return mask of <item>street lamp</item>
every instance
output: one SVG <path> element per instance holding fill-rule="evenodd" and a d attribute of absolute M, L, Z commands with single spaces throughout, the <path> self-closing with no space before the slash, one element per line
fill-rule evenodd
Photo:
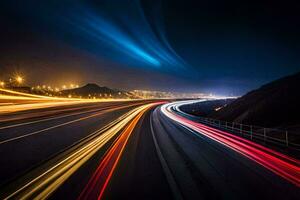
<path fill-rule="evenodd" d="M 16 76 L 15 79 L 16 81 L 19 85 L 23 83 L 24 79 L 20 76 Z"/>
<path fill-rule="evenodd" d="M 1 81 L 0 83 L 0 87 L 2 87 L 2 89 L 5 85 L 5 82 Z"/>

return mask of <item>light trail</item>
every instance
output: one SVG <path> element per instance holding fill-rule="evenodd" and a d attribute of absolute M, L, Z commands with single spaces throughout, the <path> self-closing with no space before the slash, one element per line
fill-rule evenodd
<path fill-rule="evenodd" d="M 132 106 L 133 105 L 128 105 L 126 106 L 118 107 L 114 107 L 110 109 L 104 110 L 100 112 L 90 115 L 83 117 L 81 117 L 77 119 L 68 121 L 68 122 L 61 123 L 56 125 L 41 129 L 30 133 L 24 134 L 20 136 L 13 137 L 5 140 L 0 141 L 0 145 L 10 142 L 25 138 L 31 136 L 39 134 L 44 132 L 47 131 L 64 126 L 68 125 L 85 120 L 101 115 L 102 115 L 106 113 L 115 111 L 121 109 L 127 108 Z"/>
<path fill-rule="evenodd" d="M 72 108 L 65 108 L 61 109 L 57 108 L 58 109 L 48 111 L 48 110 L 36 112 L 27 113 L 20 117 L 19 115 L 11 117 L 7 117 L 6 115 L 3 119 L 0 119 L 0 122 L 10 122 L 20 120 L 24 120 L 38 117 L 40 118 L 48 116 L 55 114 L 55 115 L 62 114 L 68 112 L 95 108 L 100 106 L 98 105 L 95 105 L 91 106 L 83 106 Z M 32 121 L 14 124 L 4 126 L 0 127 L 0 130 L 11 128 L 15 128 L 16 127 L 30 124 L 34 124 L 40 122 L 48 121 L 56 119 L 64 118 L 65 117 L 77 115 L 95 111 L 100 110 L 99 108 L 97 109 L 96 109 L 85 111 L 77 112 L 60 116 L 50 117 L 43 119 Z"/>
<path fill-rule="evenodd" d="M 76 102 L 71 101 L 67 102 L 40 102 L 24 104 L 13 105 L 9 105 L 1 106 L 0 109 L 0 114 L 6 114 L 18 112 L 28 110 L 41 109 L 46 108 L 63 106 L 74 105 L 78 105 L 86 103 L 92 103 L 90 102 Z"/>
<path fill-rule="evenodd" d="M 130 136 L 139 120 L 149 108 L 158 104 L 152 104 L 147 107 L 134 118 L 131 122 L 121 134 L 115 141 L 113 145 L 103 159 L 93 175 L 84 189 L 80 195 L 78 199 L 82 200 L 83 199 L 97 199 L 99 200 L 103 198 L 103 195 L 111 178 L 118 163 L 126 145 Z"/>
<path fill-rule="evenodd" d="M 94 155 L 109 141 L 131 121 L 142 112 L 150 108 L 153 104 L 147 104 L 134 109 L 125 114 L 116 120 L 112 122 L 103 128 L 90 134 L 90 135 L 68 151 L 65 156 L 52 164 L 51 166 L 40 172 L 38 176 L 34 175 L 38 172 L 32 172 L 33 176 L 30 180 L 23 185 L 19 186 L 14 192 L 10 192 L 2 199 L 46 199 L 76 171 Z"/>
<path fill-rule="evenodd" d="M 183 117 L 173 112 L 171 108 L 179 105 L 176 103 L 172 103 L 161 106 L 161 110 L 164 115 L 178 123 L 193 130 L 198 133 L 203 135 L 241 154 L 264 167 L 283 178 L 299 187 L 300 187 L 300 161 L 260 145 L 253 142 L 237 136 L 193 121 L 189 119 Z"/>
<path fill-rule="evenodd" d="M 71 108 L 67 108 L 59 110 L 48 111 L 45 112 L 44 115 L 40 115 L 40 112 L 37 113 L 37 115 L 29 114 L 31 115 L 23 118 L 15 118 L 11 120 L 0 120 L 0 122 L 4 122 L 16 120 L 22 120 L 34 117 L 42 117 L 46 116 L 50 114 L 57 114 L 58 112 L 66 112 L 80 110 L 87 109 L 92 109 L 90 110 L 77 112 L 64 115 L 60 116 L 50 117 L 43 119 L 26 122 L 15 124 L 4 126 L 0 127 L 0 130 L 12 128 L 14 128 L 26 125 L 49 121 L 53 120 L 60 119 L 73 116 L 85 114 L 99 111 L 111 108 L 117 107 L 118 105 L 109 106 L 101 108 L 95 109 L 94 109 L 91 108 L 96 108 L 100 106 L 98 105 L 92 105 L 94 106 L 90 106 Z M 135 103 L 137 104 L 132 104 L 128 106 L 129 107 L 134 106 L 141 105 L 141 103 Z M 120 107 L 120 109 L 123 108 L 127 107 L 127 106 L 123 107 Z"/>
<path fill-rule="evenodd" d="M 2 92 L 6 94 L 6 95 L 1 94 L 0 97 L 0 98 L 15 99 L 21 99 L 21 100 L 25 98 L 26 99 L 36 100 L 37 99 L 58 99 L 54 97 L 51 97 L 39 95 L 30 94 L 22 92 L 15 91 L 6 89 L 0 88 L 0 92 Z"/>
<path fill-rule="evenodd" d="M 128 101 L 136 101 L 138 100 L 130 99 L 89 99 L 73 98 L 55 97 L 51 97 L 39 95 L 35 95 L 21 92 L 14 91 L 0 88 L 0 92 L 1 92 L 6 94 L 0 94 L 0 99 L 3 100 L 7 101 L 8 103 L 12 103 L 12 101 L 18 101 L 19 104 L 7 105 L 3 104 L 0 108 L 0 114 L 4 114 L 17 112 L 20 111 L 37 109 L 53 107 L 69 105 L 74 105 L 86 103 L 101 102 L 105 102 Z"/>
<path fill-rule="evenodd" d="M 21 92 L 11 90 L 0 88 L 0 92 L 1 92 L 5 94 L 1 94 L 0 97 L 2 99 L 15 99 L 24 100 L 22 99 L 29 100 L 27 99 L 34 100 L 49 100 L 58 101 L 56 100 L 63 101 L 85 101 L 93 102 L 106 101 L 114 101 L 114 99 L 87 99 L 79 98 L 55 97 L 39 95 L 32 94 Z M 126 99 L 122 99 L 120 100 L 124 100 Z"/>

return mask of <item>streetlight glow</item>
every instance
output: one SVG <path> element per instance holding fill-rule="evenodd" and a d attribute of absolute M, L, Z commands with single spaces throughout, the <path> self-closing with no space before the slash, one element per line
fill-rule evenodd
<path fill-rule="evenodd" d="M 4 87 L 5 86 L 5 82 L 1 81 L 0 84 L 1 87 Z"/>
<path fill-rule="evenodd" d="M 19 84 L 23 83 L 24 79 L 20 76 L 16 76 L 16 78 L 15 79 L 18 84 Z"/>

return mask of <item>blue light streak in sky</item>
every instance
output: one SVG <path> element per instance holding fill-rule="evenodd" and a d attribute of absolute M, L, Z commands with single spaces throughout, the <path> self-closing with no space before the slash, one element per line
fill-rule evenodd
<path fill-rule="evenodd" d="M 114 62 L 118 60 L 122 62 L 128 60 L 127 56 L 132 59 L 136 66 L 148 66 L 156 68 L 176 71 L 185 67 L 186 65 L 182 59 L 177 55 L 168 42 L 165 36 L 161 26 L 152 27 L 157 23 L 150 24 L 145 15 L 139 1 L 132 0 L 125 3 L 126 9 L 120 9 L 112 3 L 108 3 L 110 7 L 109 11 L 105 10 L 94 10 L 90 7 L 82 5 L 75 15 L 69 16 L 69 21 L 75 31 L 80 33 L 84 37 L 95 42 L 94 46 L 99 46 L 99 50 L 104 45 L 112 51 L 122 53 L 118 55 L 116 53 L 107 59 L 113 59 Z M 131 62 L 122 64 L 130 64 Z"/>
<path fill-rule="evenodd" d="M 110 47 L 122 52 L 136 59 L 154 66 L 159 66 L 161 65 L 159 61 L 151 55 L 145 51 L 136 44 L 116 26 L 115 26 L 111 23 L 109 23 L 101 18 L 99 17 L 89 17 L 83 20 L 86 27 L 87 33 L 94 35 L 95 39 L 96 39 L 105 43 L 110 46 Z"/>

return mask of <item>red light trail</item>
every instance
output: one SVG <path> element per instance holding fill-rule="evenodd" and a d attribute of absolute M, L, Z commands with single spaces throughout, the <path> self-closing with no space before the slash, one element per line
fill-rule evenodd
<path fill-rule="evenodd" d="M 129 138 L 138 122 L 148 109 L 149 110 L 152 106 L 157 105 L 157 103 L 154 103 L 147 107 L 134 118 L 131 122 L 125 129 L 118 137 L 114 142 L 114 143 L 107 153 L 94 173 L 86 186 L 80 195 L 78 199 L 82 200 L 83 199 L 97 199 L 99 200 L 103 198 L 103 195 L 111 178 L 118 163 L 124 150 Z"/>
<path fill-rule="evenodd" d="M 199 134 L 205 135 L 207 137 L 226 146 L 231 149 L 243 155 L 268 169 L 274 173 L 294 184 L 300 188 L 300 161 L 275 151 L 253 142 L 235 135 L 198 123 L 183 117 L 171 111 L 170 105 L 164 105 L 161 109 L 164 114 L 168 117 L 181 124 L 195 131 Z"/>

